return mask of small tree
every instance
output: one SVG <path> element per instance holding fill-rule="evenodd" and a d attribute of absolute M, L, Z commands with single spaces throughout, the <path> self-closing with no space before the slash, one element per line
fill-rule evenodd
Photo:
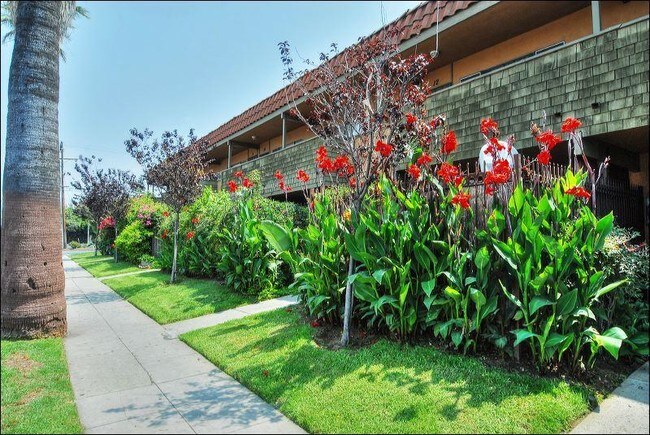
<path fill-rule="evenodd" d="M 396 182 L 396 168 L 406 160 L 423 156 L 427 160 L 442 162 L 442 157 L 453 150 L 451 146 L 443 146 L 442 150 L 433 148 L 444 138 L 438 127 L 444 127 L 444 117 L 436 115 L 431 122 L 425 122 L 426 113 L 424 103 L 431 90 L 424 78 L 431 59 L 426 53 L 401 58 L 398 47 L 402 30 L 396 26 L 379 32 L 338 54 L 336 44 L 332 44 L 330 52 L 321 54 L 319 66 L 308 60 L 304 62 L 310 70 L 295 71 L 289 45 L 286 41 L 279 44 L 280 54 L 285 67 L 285 79 L 294 81 L 287 89 L 287 100 L 293 105 L 292 114 L 302 120 L 325 143 L 317 153 L 317 167 L 321 174 L 337 175 L 347 180 L 351 188 L 350 208 L 352 215 L 351 223 L 356 221 L 369 187 L 382 174 Z M 349 340 L 353 303 L 352 279 L 348 279 L 345 292 L 345 304 L 341 345 L 346 346 Z M 353 257 L 349 259 L 348 275 L 353 276 L 355 265 Z M 328 150 L 338 154 L 333 158 L 328 157 Z M 299 108 L 303 98 L 306 104 Z"/>
<path fill-rule="evenodd" d="M 115 220 L 115 232 L 116 238 L 118 233 L 118 223 L 124 218 L 129 205 L 130 198 L 143 187 L 135 175 L 127 171 L 112 169 L 105 170 L 100 168 L 96 168 L 94 164 L 101 161 L 94 156 L 90 158 L 81 156 L 75 164 L 75 169 L 80 176 L 80 180 L 73 180 L 71 185 L 81 192 L 73 197 L 73 205 L 87 209 L 94 222 L 98 225 L 103 218 L 110 216 Z M 114 253 L 117 262 L 117 249 Z M 97 244 L 95 244 L 95 255 L 97 252 Z"/>
<path fill-rule="evenodd" d="M 180 213 L 183 207 L 193 202 L 201 193 L 201 183 L 207 176 L 206 170 L 208 162 L 204 160 L 204 152 L 191 129 L 187 140 L 178 134 L 177 130 L 164 132 L 160 139 L 150 142 L 153 132 L 147 129 L 141 132 L 134 128 L 130 132 L 132 137 L 125 141 L 126 149 L 138 162 L 143 168 L 147 183 L 160 189 L 162 201 L 168 205 L 174 213 L 174 242 L 172 267 L 170 282 L 176 281 L 177 267 L 178 237 Z"/>

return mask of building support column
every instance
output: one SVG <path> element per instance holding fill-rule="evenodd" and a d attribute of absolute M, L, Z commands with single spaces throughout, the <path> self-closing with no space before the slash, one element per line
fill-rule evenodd
<path fill-rule="evenodd" d="M 282 148 L 283 150 L 286 146 L 286 118 L 285 113 L 283 113 L 281 114 L 282 124 Z"/>
<path fill-rule="evenodd" d="M 599 33 L 601 30 L 601 24 L 600 5 L 600 1 L 591 1 L 592 24 L 592 33 L 595 34 Z"/>
<path fill-rule="evenodd" d="M 230 141 L 228 141 L 228 155 L 227 168 L 230 169 L 231 167 L 232 150 L 232 146 Z"/>

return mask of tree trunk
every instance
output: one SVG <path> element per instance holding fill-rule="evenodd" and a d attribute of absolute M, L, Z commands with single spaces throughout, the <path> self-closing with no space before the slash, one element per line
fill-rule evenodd
<path fill-rule="evenodd" d="M 176 212 L 174 224 L 174 239 L 173 256 L 173 260 L 171 274 L 170 283 L 174 283 L 176 279 L 177 260 L 178 242 L 179 218 L 179 212 Z"/>
<path fill-rule="evenodd" d="M 118 256 L 117 247 L 115 243 L 115 239 L 116 240 L 118 235 L 117 228 L 117 223 L 116 221 L 114 230 L 115 232 L 115 236 L 113 244 L 114 254 L 114 262 L 117 263 L 118 261 Z"/>
<path fill-rule="evenodd" d="M 35 337 L 49 335 L 61 336 L 67 332 L 65 292 L 65 279 L 62 261 L 62 240 L 59 183 L 60 179 L 58 123 L 59 73 L 61 6 L 58 2 L 30 2 L 22 1 L 18 3 L 14 45 L 9 78 L 6 148 L 3 184 L 4 203 L 2 213 L 1 333 L 3 337 Z"/>
<path fill-rule="evenodd" d="M 346 285 L 345 298 L 344 314 L 343 323 L 343 330 L 341 339 L 340 343 L 342 347 L 346 347 L 349 343 L 350 335 L 350 327 L 352 315 L 353 305 L 353 293 L 352 284 L 349 280 Z M 354 271 L 354 259 L 350 256 L 349 264 L 348 269 L 348 279 Z"/>

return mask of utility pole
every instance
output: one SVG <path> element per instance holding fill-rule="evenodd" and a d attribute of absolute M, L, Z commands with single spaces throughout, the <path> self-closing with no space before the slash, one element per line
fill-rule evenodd
<path fill-rule="evenodd" d="M 63 249 L 65 249 L 67 245 L 67 235 L 65 215 L 65 206 L 64 183 L 64 162 L 63 147 L 63 143 L 61 140 L 60 145 L 60 163 L 61 185 L 61 205 L 62 227 L 62 239 Z"/>

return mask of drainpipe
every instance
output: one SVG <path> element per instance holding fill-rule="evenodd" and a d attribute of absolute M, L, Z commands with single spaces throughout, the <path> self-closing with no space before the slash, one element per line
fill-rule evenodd
<path fill-rule="evenodd" d="M 599 1 L 591 1 L 592 23 L 593 34 L 598 34 L 601 30 L 601 23 L 600 6 Z"/>
<path fill-rule="evenodd" d="M 231 162 L 232 152 L 231 143 L 232 142 L 228 141 L 228 155 L 227 168 L 230 169 L 231 167 Z"/>

